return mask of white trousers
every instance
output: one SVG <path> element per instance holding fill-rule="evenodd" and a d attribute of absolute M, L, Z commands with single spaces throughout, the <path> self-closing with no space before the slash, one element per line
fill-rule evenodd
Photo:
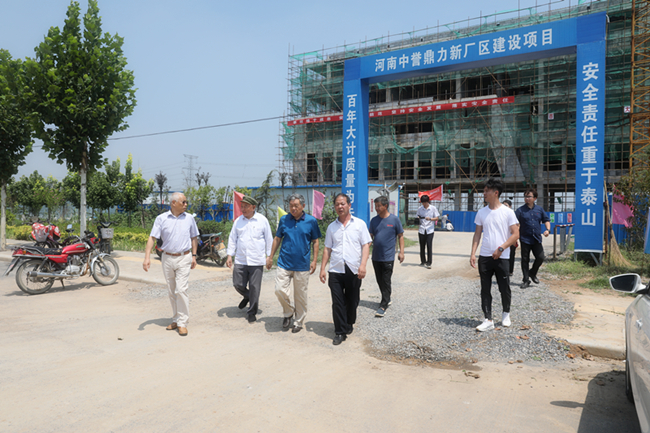
<path fill-rule="evenodd" d="M 176 323 L 178 327 L 186 327 L 189 320 L 189 298 L 187 294 L 189 276 L 191 267 L 192 259 L 191 253 L 179 256 L 173 256 L 163 253 L 161 260 L 163 271 L 168 287 L 168 293 L 173 313 L 172 321 Z"/>
<path fill-rule="evenodd" d="M 308 295 L 308 284 L 310 275 L 309 271 L 288 271 L 279 267 L 277 267 L 275 293 L 279 300 L 283 308 L 284 317 L 290 317 L 294 314 L 294 326 L 303 327 L 304 321 L 307 313 Z M 295 306 L 291 299 L 295 297 Z M 293 287 L 290 283 L 293 278 Z"/>

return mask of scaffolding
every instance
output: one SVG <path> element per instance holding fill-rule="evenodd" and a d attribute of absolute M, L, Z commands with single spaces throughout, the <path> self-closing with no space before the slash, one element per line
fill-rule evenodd
<path fill-rule="evenodd" d="M 642 169 L 649 169 L 643 158 L 638 158 L 650 145 L 650 0 L 633 0 L 631 55 L 632 66 L 631 71 L 631 94 L 630 135 L 630 165 L 633 169 L 637 166 Z"/>
<path fill-rule="evenodd" d="M 540 202 L 549 212 L 573 211 L 575 206 L 576 122 L 576 55 L 567 55 L 550 58 L 372 84 L 369 97 L 371 113 L 397 109 L 396 115 L 371 117 L 369 129 L 369 183 L 404 183 L 404 193 L 428 190 L 443 184 L 446 195 L 442 210 L 476 210 L 481 204 L 481 185 L 488 177 L 501 177 L 506 186 L 506 196 L 523 204 L 522 192 L 529 186 L 537 187 Z M 393 36 L 389 36 L 326 50 L 289 55 L 288 100 L 287 116 L 280 125 L 279 166 L 293 185 L 340 184 L 342 175 L 341 154 L 342 122 L 335 120 L 342 114 L 344 63 L 346 59 L 562 19 L 603 11 L 608 13 L 606 89 L 605 179 L 614 184 L 630 167 L 630 118 L 623 108 L 630 104 L 632 1 L 611 1 L 607 2 L 581 2 L 567 8 L 552 10 L 553 1 L 542 7 L 522 9 Z M 425 105 L 455 103 L 455 108 L 434 112 L 408 109 Z M 482 102 L 505 98 L 513 102 L 492 105 Z"/>

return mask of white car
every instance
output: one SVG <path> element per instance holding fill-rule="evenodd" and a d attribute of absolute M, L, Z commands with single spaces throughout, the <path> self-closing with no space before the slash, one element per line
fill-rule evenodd
<path fill-rule="evenodd" d="M 650 433 L 650 292 L 650 288 L 642 284 L 640 276 L 636 274 L 624 274 L 610 278 L 610 286 L 617 291 L 626 293 L 637 294 L 636 298 L 626 310 L 625 330 L 626 340 L 626 395 L 635 405 L 642 433 Z"/>

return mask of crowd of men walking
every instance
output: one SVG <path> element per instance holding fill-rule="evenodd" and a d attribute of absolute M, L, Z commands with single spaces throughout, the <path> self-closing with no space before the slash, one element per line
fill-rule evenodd
<path fill-rule="evenodd" d="M 258 201 L 245 195 L 241 203 L 242 214 L 234 221 L 228 240 L 226 265 L 232 269 L 233 286 L 241 298 L 238 309 L 246 309 L 248 323 L 255 322 L 258 312 L 263 270 L 272 268 L 274 254 L 279 250 L 275 283 L 275 293 L 283 310 L 282 327 L 296 333 L 303 329 L 308 310 L 308 279 L 317 269 L 321 233 L 317 220 L 304 212 L 305 200 L 301 194 L 293 194 L 288 198 L 290 212 L 281 218 L 274 236 L 267 218 L 257 211 Z M 388 198 L 381 196 L 374 200 L 377 215 L 368 224 L 352 215 L 350 198 L 342 192 L 334 197 L 334 209 L 338 217 L 327 227 L 319 275 L 320 282 L 328 284 L 331 293 L 334 334 L 333 345 L 339 345 L 354 331 L 362 281 L 366 276 L 371 242 L 373 245 L 372 264 L 382 298 L 374 316 L 383 317 L 391 304 L 393 270 L 397 246 L 399 263 L 404 262 L 404 231 L 399 218 L 389 212 Z M 495 275 L 502 302 L 502 325 L 506 327 L 511 325 L 510 313 L 511 295 L 510 285 L 517 242 L 521 242 L 523 289 L 529 287 L 531 281 L 538 284 L 537 273 L 544 259 L 540 223 L 545 223 L 544 237 L 549 235 L 550 223 L 545 211 L 534 203 L 538 193 L 530 187 L 525 193 L 525 205 L 513 212 L 510 200 L 500 201 L 504 186 L 499 179 L 490 179 L 485 185 L 483 193 L 486 206 L 479 210 L 475 219 L 476 227 L 471 248 L 470 265 L 476 267 L 476 253 L 480 243 L 478 268 L 481 284 L 481 304 L 485 319 L 476 329 L 482 331 L 493 330 L 491 280 Z M 182 193 L 174 193 L 171 198 L 171 209 L 156 218 L 146 248 L 143 269 L 148 272 L 150 265 L 150 252 L 157 238 L 163 239 L 161 259 L 173 315 L 167 330 L 176 330 L 182 337 L 188 334 L 189 309 L 188 282 L 190 270 L 195 268 L 199 232 L 194 218 L 186 212 L 188 201 Z M 420 266 L 432 269 L 434 228 L 441 215 L 427 195 L 422 195 L 417 215 L 419 224 Z M 531 251 L 536 259 L 529 269 Z"/>

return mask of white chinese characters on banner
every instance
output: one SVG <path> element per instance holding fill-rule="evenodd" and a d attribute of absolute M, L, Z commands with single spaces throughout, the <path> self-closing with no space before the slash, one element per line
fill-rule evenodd
<path fill-rule="evenodd" d="M 586 178 L 585 185 L 589 185 L 589 187 L 583 187 L 579 193 L 581 205 L 586 206 L 586 211 L 582 211 L 581 216 L 581 223 L 585 226 L 596 226 L 598 214 L 598 196 L 597 189 L 601 185 L 592 185 L 592 177 L 599 177 L 599 171 L 602 167 L 598 167 L 598 148 L 594 145 L 586 145 L 589 143 L 597 143 L 599 133 L 597 125 L 584 125 L 581 133 L 582 141 L 582 146 L 580 150 L 582 155 L 581 162 L 582 171 L 579 176 Z M 584 104 L 582 110 L 583 116 L 582 123 L 596 123 L 598 120 L 598 106 L 595 104 Z M 596 63 L 591 62 L 583 66 L 582 77 L 583 81 L 598 80 L 599 65 Z M 582 90 L 582 102 L 598 101 L 599 95 L 599 89 L 595 87 L 592 83 L 588 83 L 587 87 Z"/>
<path fill-rule="evenodd" d="M 440 48 L 436 51 L 429 49 L 413 52 L 410 56 L 403 54 L 399 58 L 388 52 L 385 57 L 375 59 L 374 72 L 383 72 L 403 70 L 410 67 L 417 67 L 444 63 L 450 61 L 459 61 L 475 54 L 479 56 L 506 53 L 518 53 L 525 49 L 538 48 L 538 33 L 541 33 L 541 46 L 553 45 L 553 29 L 549 28 L 540 31 L 524 32 L 513 34 L 506 37 L 500 36 L 476 42 L 469 42 Z M 599 71 L 596 67 L 595 72 Z"/>

